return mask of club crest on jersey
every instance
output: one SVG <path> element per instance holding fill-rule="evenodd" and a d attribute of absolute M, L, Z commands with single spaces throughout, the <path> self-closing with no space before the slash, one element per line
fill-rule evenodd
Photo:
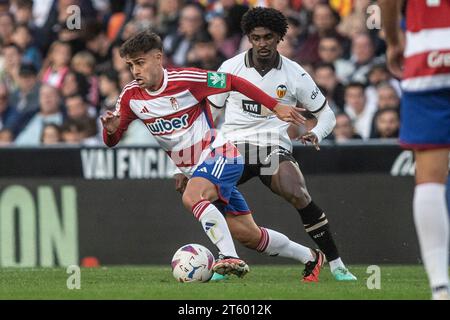
<path fill-rule="evenodd" d="M 208 87 L 217 88 L 221 89 L 222 88 L 226 88 L 227 79 L 227 75 L 225 73 L 213 72 L 208 72 L 207 75 L 207 83 Z"/>
<path fill-rule="evenodd" d="M 284 85 L 279 85 L 276 90 L 276 91 L 278 98 L 282 98 L 286 95 L 287 89 L 288 88 Z"/>
<path fill-rule="evenodd" d="M 174 110 L 178 110 L 179 109 L 179 105 L 175 97 L 171 97 L 170 100 L 172 107 Z"/>
<path fill-rule="evenodd" d="M 157 135 L 169 134 L 176 130 L 186 128 L 190 125 L 188 121 L 189 115 L 185 114 L 180 117 L 176 117 L 169 120 L 162 118 L 157 119 L 154 123 L 146 123 L 147 126 L 151 133 Z"/>

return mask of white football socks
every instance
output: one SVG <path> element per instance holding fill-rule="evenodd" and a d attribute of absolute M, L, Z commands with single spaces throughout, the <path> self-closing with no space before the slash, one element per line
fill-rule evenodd
<path fill-rule="evenodd" d="M 310 261 L 315 261 L 314 257 L 309 248 L 292 241 L 285 235 L 273 230 L 266 228 L 260 227 L 261 233 L 261 239 L 259 244 L 256 250 L 264 253 L 271 256 L 280 256 L 294 259 L 299 261 L 304 264 Z"/>
<path fill-rule="evenodd" d="M 429 280 L 431 288 L 435 288 L 449 285 L 448 268 L 449 240 L 449 220 L 445 195 L 445 185 L 436 183 L 424 183 L 416 186 L 415 189 L 413 205 L 414 215 L 414 220 L 418 237 L 423 261 Z"/>
<path fill-rule="evenodd" d="M 342 268 L 346 268 L 344 264 L 341 259 L 342 258 L 338 258 L 329 262 L 330 270 L 333 274 L 334 270 L 335 270 L 340 267 Z"/>
<path fill-rule="evenodd" d="M 204 230 L 211 241 L 216 245 L 220 252 L 222 254 L 226 256 L 238 257 L 226 220 L 217 208 L 207 200 L 202 200 L 193 206 L 192 211 L 195 217 L 199 220 L 202 225 Z"/>

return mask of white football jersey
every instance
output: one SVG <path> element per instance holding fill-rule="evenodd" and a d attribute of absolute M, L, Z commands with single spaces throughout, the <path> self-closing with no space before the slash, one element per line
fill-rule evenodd
<path fill-rule="evenodd" d="M 266 93 L 276 99 L 281 103 L 289 105 L 298 105 L 314 113 L 320 112 L 326 105 L 326 99 L 321 92 L 309 74 L 297 63 L 279 54 L 278 65 L 262 77 L 253 66 L 250 58 L 251 50 L 240 54 L 224 62 L 218 70 L 242 77 L 261 89 Z M 225 107 L 224 118 L 219 121 L 218 127 L 227 139 L 235 143 L 249 143 L 261 146 L 278 145 L 291 151 L 292 144 L 287 132 L 289 123 L 280 120 L 267 108 L 236 91 L 229 92 L 207 97 L 214 107 Z"/>

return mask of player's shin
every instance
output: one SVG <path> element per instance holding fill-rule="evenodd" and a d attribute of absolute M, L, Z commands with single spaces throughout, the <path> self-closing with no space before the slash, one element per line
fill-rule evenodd
<path fill-rule="evenodd" d="M 209 239 L 215 244 L 221 253 L 225 256 L 238 257 L 232 238 L 225 219 L 218 209 L 208 200 L 201 200 L 192 207 L 192 211 L 194 215 L 200 222 Z"/>
<path fill-rule="evenodd" d="M 323 210 L 319 207 L 312 201 L 304 208 L 298 210 L 304 225 L 306 231 L 319 248 L 325 255 L 329 262 L 333 261 L 338 260 L 339 256 L 338 250 L 335 243 L 330 230 L 327 218 Z"/>
<path fill-rule="evenodd" d="M 257 248 L 256 249 L 257 251 L 262 252 L 270 256 L 278 256 L 295 259 L 305 264 L 310 261 L 314 261 L 314 257 L 310 249 L 297 243 L 292 241 L 285 235 L 273 230 L 261 227 L 260 226 L 261 234 L 261 238 Z"/>
<path fill-rule="evenodd" d="M 448 272 L 448 257 L 449 247 L 448 243 L 449 235 L 449 219 L 446 205 L 445 192 L 445 185 L 437 183 L 424 183 L 416 186 L 415 189 L 413 205 L 414 213 L 414 219 L 419 241 L 423 262 L 428 275 L 430 284 L 433 289 L 433 297 L 435 297 L 438 289 L 448 290 L 449 281 Z"/>

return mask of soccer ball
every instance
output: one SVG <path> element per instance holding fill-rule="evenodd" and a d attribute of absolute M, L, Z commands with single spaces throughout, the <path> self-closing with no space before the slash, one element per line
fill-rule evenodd
<path fill-rule="evenodd" d="M 209 281 L 213 274 L 212 268 L 214 261 L 214 255 L 205 247 L 198 244 L 187 244 L 178 249 L 174 255 L 171 263 L 173 275 L 178 282 L 205 282 Z"/>

